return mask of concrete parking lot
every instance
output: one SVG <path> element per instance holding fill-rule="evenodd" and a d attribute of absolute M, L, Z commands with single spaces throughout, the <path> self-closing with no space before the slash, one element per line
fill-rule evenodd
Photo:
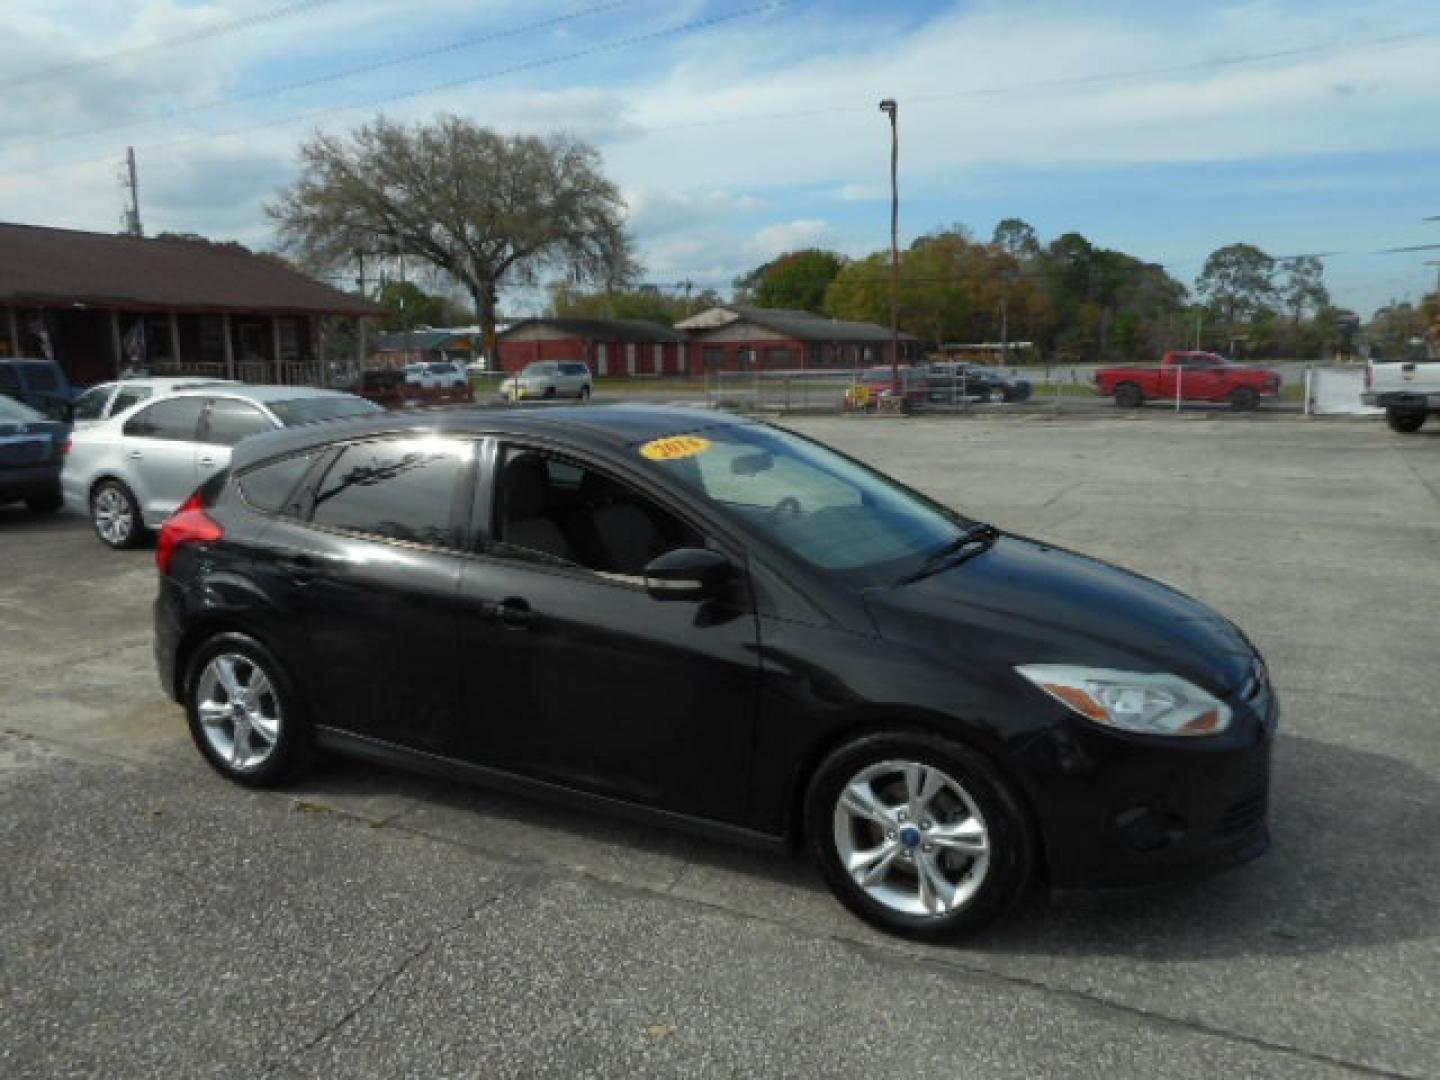
<path fill-rule="evenodd" d="M 996 525 L 1103 556 L 1186 589 L 1241 623 L 1267 656 L 1285 708 L 1275 765 L 1272 853 L 1225 876 L 1136 891 L 1035 898 L 983 940 L 950 947 L 922 947 L 876 935 L 844 913 L 803 863 L 342 761 L 284 792 L 252 793 L 219 780 L 188 745 L 180 711 L 159 692 L 149 652 L 154 553 L 103 551 L 82 521 L 0 510 L 0 1076 L 710 1076 L 1213 1077 L 1436 1076 L 1440 1069 L 1440 759 L 1435 686 L 1440 637 L 1440 426 L 1403 438 L 1374 423 L 1198 415 L 1137 418 L 804 419 L 791 422 Z"/>

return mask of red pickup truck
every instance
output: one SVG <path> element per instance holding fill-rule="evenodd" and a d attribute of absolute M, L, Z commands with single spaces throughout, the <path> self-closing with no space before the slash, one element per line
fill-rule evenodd
<path fill-rule="evenodd" d="M 1164 354 L 1160 367 L 1115 367 L 1098 369 L 1093 377 L 1100 396 L 1113 396 L 1118 406 L 1129 408 L 1141 406 L 1149 399 L 1174 400 L 1177 396 L 1186 401 L 1227 402 L 1237 410 L 1254 409 L 1263 398 L 1278 399 L 1282 378 L 1276 371 L 1234 364 L 1218 354 L 1196 351 L 1172 351 Z"/>

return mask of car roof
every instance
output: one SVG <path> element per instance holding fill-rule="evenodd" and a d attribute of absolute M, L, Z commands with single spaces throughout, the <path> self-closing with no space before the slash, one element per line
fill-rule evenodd
<path fill-rule="evenodd" d="M 619 450 L 664 437 L 719 428 L 755 425 L 757 421 L 708 408 L 617 403 L 598 405 L 552 406 L 541 405 L 500 408 L 450 408 L 404 413 L 384 413 L 369 417 L 331 421 L 251 436 L 236 447 L 231 463 L 238 468 L 251 462 L 344 439 L 374 435 L 414 433 L 485 434 L 562 438 L 576 446 Z"/>
<path fill-rule="evenodd" d="M 204 376 L 136 376 L 113 380 L 107 385 L 142 386 L 158 389 L 173 388 L 196 388 L 212 386 L 235 386 L 244 385 L 235 380 Z"/>
<path fill-rule="evenodd" d="M 242 384 L 223 385 L 224 396 L 240 398 L 263 404 L 279 401 L 289 401 L 299 399 L 329 397 L 351 397 L 355 396 L 344 391 L 302 386 Z M 206 397 L 215 396 L 216 385 L 202 386 L 198 384 L 178 392 L 176 397 L 199 396 Z"/>

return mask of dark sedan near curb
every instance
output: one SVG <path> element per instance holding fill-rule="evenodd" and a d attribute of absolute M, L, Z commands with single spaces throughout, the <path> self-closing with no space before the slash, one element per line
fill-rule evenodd
<path fill-rule="evenodd" d="M 1056 887 L 1122 883 L 1241 861 L 1266 850 L 1269 753 L 1279 710 L 1258 654 L 1237 627 L 1192 599 L 1136 574 L 971 520 L 824 446 L 766 424 L 694 410 L 615 406 L 391 417 L 256 436 L 165 525 L 157 547 L 156 654 L 165 689 L 185 705 L 196 747 L 220 774 L 255 787 L 282 783 L 326 748 L 740 839 L 807 846 L 839 899 L 857 914 L 895 933 L 932 939 L 971 930 L 1005 911 L 1038 876 Z"/>

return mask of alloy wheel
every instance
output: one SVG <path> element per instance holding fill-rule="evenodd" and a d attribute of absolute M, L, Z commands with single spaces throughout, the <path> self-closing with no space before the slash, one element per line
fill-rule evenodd
<path fill-rule="evenodd" d="M 93 507 L 94 525 L 102 540 L 113 546 L 122 547 L 128 542 L 134 530 L 134 508 L 123 491 L 113 485 L 104 487 L 95 497 Z"/>
<path fill-rule="evenodd" d="M 255 660 L 240 653 L 222 652 L 211 658 L 202 670 L 196 684 L 195 707 L 202 735 L 218 760 L 237 772 L 253 771 L 266 763 L 275 751 L 284 719 L 279 698 L 271 678 Z"/>
<path fill-rule="evenodd" d="M 865 766 L 841 788 L 832 816 L 835 849 L 845 873 L 872 899 L 895 913 L 913 916 L 944 916 L 964 907 L 985 883 L 991 860 L 990 830 L 974 799 L 957 780 L 939 768 L 915 761 L 887 760 Z"/>

